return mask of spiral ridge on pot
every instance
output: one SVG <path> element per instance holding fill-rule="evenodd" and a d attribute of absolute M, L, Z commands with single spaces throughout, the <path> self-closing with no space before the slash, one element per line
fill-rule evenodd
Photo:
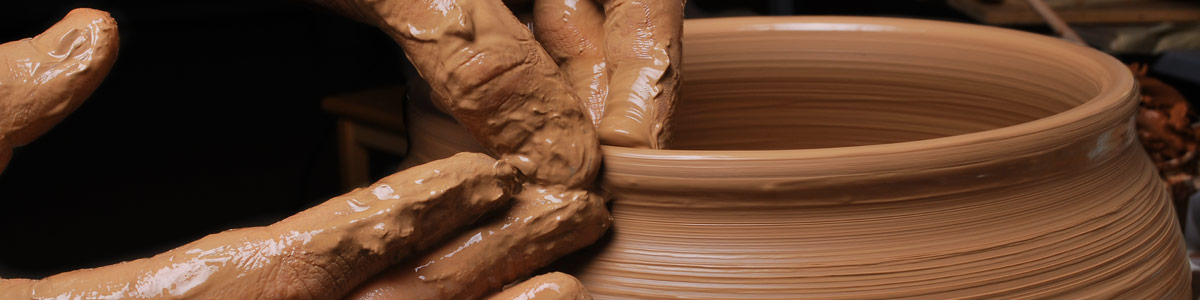
<path fill-rule="evenodd" d="M 760 17 L 690 20 L 685 23 L 682 97 L 677 106 L 671 151 L 606 147 L 600 185 L 612 195 L 613 228 L 608 238 L 588 251 L 573 272 L 598 299 L 831 299 L 1084 298 L 1189 299 L 1189 267 L 1169 197 L 1150 160 L 1137 143 L 1132 117 L 1137 107 L 1137 87 L 1128 69 L 1107 55 L 1047 37 L 996 28 L 942 22 L 883 18 L 829 17 Z M 444 141 L 443 133 L 412 133 Z"/>
<path fill-rule="evenodd" d="M 685 30 L 683 95 L 676 114 L 674 152 L 607 148 L 603 186 L 614 194 L 612 239 L 576 274 L 598 298 L 786 299 L 957 298 L 1188 298 L 1188 268 L 1173 210 L 1152 165 L 1137 144 L 1131 120 L 1136 104 L 1135 85 L 1121 64 L 1098 52 L 1031 34 L 969 25 L 899 19 L 794 17 L 690 21 Z"/>

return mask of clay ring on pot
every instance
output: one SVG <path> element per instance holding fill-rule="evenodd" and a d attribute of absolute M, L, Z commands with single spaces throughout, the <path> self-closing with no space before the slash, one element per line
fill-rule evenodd
<path fill-rule="evenodd" d="M 685 23 L 682 97 L 678 105 L 670 151 L 606 147 L 601 186 L 612 193 L 614 224 L 610 239 L 593 249 L 594 255 L 574 273 L 598 299 L 702 299 L 1025 298 L 1188 298 L 1189 270 L 1172 206 L 1151 162 L 1137 143 L 1132 118 L 1137 106 L 1135 81 L 1126 67 L 1105 54 L 1048 37 L 992 27 L 910 19 L 842 17 L 757 17 L 690 20 Z M 472 148 L 451 136 L 418 127 L 439 124 L 433 113 L 416 111 L 411 117 L 413 153 L 430 157 Z"/>

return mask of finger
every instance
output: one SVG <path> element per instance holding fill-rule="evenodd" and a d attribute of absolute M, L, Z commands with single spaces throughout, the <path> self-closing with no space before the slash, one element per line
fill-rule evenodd
<path fill-rule="evenodd" d="M 537 0 L 534 4 L 534 14 L 533 30 L 538 40 L 549 54 L 558 64 L 576 94 L 582 101 L 593 125 L 598 125 L 604 111 L 604 103 L 608 88 L 608 72 L 604 55 L 604 16 L 597 4 L 591 0 Z"/>
<path fill-rule="evenodd" d="M 660 1 L 636 0 L 601 0 L 606 17 L 604 25 L 606 30 L 605 53 L 610 73 L 609 92 L 603 117 L 598 128 L 599 138 L 603 144 L 620 146 L 658 149 L 663 147 L 668 136 L 668 122 L 678 96 L 681 51 L 680 36 L 682 29 L 683 2 L 670 0 Z"/>
<path fill-rule="evenodd" d="M 270 226 L 239 229 L 214 234 L 156 256 L 93 269 L 73 271 L 22 284 L 27 287 L 17 299 L 45 299 L 86 295 L 108 299 L 337 299 L 350 289 L 395 261 L 440 240 L 489 209 L 502 205 L 518 187 L 515 169 L 481 154 L 461 154 L 415 167 L 383 179 L 369 187 L 350 192 Z"/>
<path fill-rule="evenodd" d="M 0 168 L 2 172 L 11 148 L 27 144 L 46 132 L 78 107 L 98 86 L 110 70 L 117 54 L 118 38 L 116 22 L 104 11 L 82 8 L 73 10 L 60 21 L 41 34 L 33 38 L 0 44 L 0 84 Z"/>
<path fill-rule="evenodd" d="M 582 106 L 550 57 L 533 38 L 532 33 L 509 12 L 499 0 L 452 0 L 392 1 L 330 0 L 335 5 L 365 5 L 369 7 L 356 11 L 370 11 L 379 26 L 399 43 L 438 99 L 444 99 L 451 113 L 485 148 L 507 161 L 538 182 L 578 187 L 589 185 L 595 177 L 600 162 L 599 147 L 593 126 L 584 113 Z"/>
<path fill-rule="evenodd" d="M 329 295 L 340 295 L 387 267 L 424 250 L 450 237 L 485 213 L 508 203 L 508 199 L 520 189 L 516 170 L 508 164 L 477 153 L 460 153 L 451 157 L 416 166 L 385 178 L 367 187 L 358 189 L 273 225 L 279 231 L 291 232 L 320 231 L 326 234 L 328 244 L 313 243 L 304 250 L 310 253 L 331 253 L 321 258 L 307 257 L 304 264 L 322 266 L 326 273 L 339 275 L 341 282 L 336 286 L 323 287 Z"/>
<path fill-rule="evenodd" d="M 486 300 L 592 300 L 590 294 L 579 280 L 572 276 L 558 272 L 553 272 L 534 277 L 516 285 L 507 288 L 502 291 L 488 297 Z"/>
<path fill-rule="evenodd" d="M 386 270 L 349 294 L 348 299 L 362 300 L 373 299 L 468 299 L 480 297 L 541 267 L 564 255 L 579 249 L 597 240 L 612 222 L 603 201 L 597 196 L 582 191 L 562 192 L 527 185 L 513 200 L 513 205 L 504 215 L 465 233 L 435 250 Z"/>
<path fill-rule="evenodd" d="M 506 163 L 482 154 L 463 152 L 447 158 L 412 167 L 384 178 L 371 185 L 351 191 L 273 225 L 284 231 L 293 231 L 299 228 L 312 228 L 319 231 L 321 227 L 341 227 L 350 231 L 342 232 L 352 238 L 358 238 L 363 248 L 374 254 L 387 254 L 385 266 L 409 256 L 416 251 L 425 250 L 430 242 L 442 240 L 487 212 L 507 204 L 512 195 L 521 190 L 516 170 Z M 359 230 L 369 233 L 365 236 Z"/>

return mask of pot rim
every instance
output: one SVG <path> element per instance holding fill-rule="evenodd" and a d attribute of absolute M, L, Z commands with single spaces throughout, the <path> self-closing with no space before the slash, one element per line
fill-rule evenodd
<path fill-rule="evenodd" d="M 1094 97 L 1071 109 L 1037 120 L 989 130 L 937 138 L 894 143 L 811 149 L 773 150 L 660 150 L 602 146 L 605 158 L 606 172 L 658 176 L 697 176 L 698 169 L 735 167 L 736 162 L 771 160 L 779 163 L 763 168 L 761 164 L 754 170 L 742 170 L 735 173 L 710 173 L 712 177 L 782 175 L 878 172 L 912 169 L 915 163 L 925 163 L 921 168 L 942 168 L 1006 157 L 1033 150 L 1060 148 L 1064 144 L 1093 136 L 1121 122 L 1129 122 L 1136 108 L 1137 88 L 1133 77 L 1126 67 L 1114 58 L 1097 50 L 1073 44 L 1051 37 L 996 27 L 940 21 L 882 17 L 776 16 L 694 19 L 685 21 L 684 36 L 749 31 L 894 32 L 949 36 L 968 42 L 981 39 L 1000 40 L 1020 47 L 1053 49 L 1063 59 L 1094 65 L 1095 70 L 1081 70 L 1082 77 L 1097 81 L 1101 89 Z M 844 161 L 857 158 L 861 163 L 849 164 L 827 164 L 831 160 Z M 1005 151 L 979 151 L 985 149 L 1004 144 Z"/>

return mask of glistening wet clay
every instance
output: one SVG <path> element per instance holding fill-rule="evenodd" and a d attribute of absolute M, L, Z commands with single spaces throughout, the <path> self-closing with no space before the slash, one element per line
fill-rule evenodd
<path fill-rule="evenodd" d="M 1133 121 L 1138 98 L 1133 77 L 1119 62 L 1101 53 L 1045 37 L 1001 29 L 941 22 L 880 18 L 782 17 L 693 20 L 686 23 L 683 95 L 676 112 L 671 151 L 603 146 L 606 164 L 599 182 L 613 195 L 613 238 L 575 273 L 596 299 L 695 299 L 1028 298 L 1147 298 L 1188 299 L 1189 273 L 1176 221 L 1154 167 L 1139 146 Z M 413 153 L 439 157 L 421 147 L 425 140 L 452 140 L 447 129 L 435 137 L 413 131 Z M 426 123 L 429 114 L 412 114 L 411 123 Z M 443 150 L 458 143 L 440 143 Z"/>
<path fill-rule="evenodd" d="M 605 28 L 607 33 L 605 49 L 608 66 L 612 70 L 604 116 L 597 129 L 602 143 L 608 145 L 657 149 L 662 148 L 669 134 L 668 124 L 677 96 L 677 88 L 680 75 L 679 68 L 682 45 L 678 39 L 679 33 L 682 29 L 683 1 L 670 1 L 604 0 L 603 4 L 606 12 Z"/>
<path fill-rule="evenodd" d="M 502 214 L 501 223 L 490 223 L 459 236 L 452 244 L 433 251 L 422 262 L 432 264 L 422 268 L 397 266 L 365 285 L 351 297 L 382 298 L 405 297 L 411 298 L 478 297 L 492 291 L 565 254 L 592 242 L 606 230 L 610 221 L 602 200 L 586 192 L 593 182 L 600 163 L 599 145 L 592 122 L 584 113 L 584 107 L 551 58 L 534 39 L 532 33 L 496 0 L 471 0 L 430 3 L 422 2 L 371 2 L 346 0 L 322 3 L 348 15 L 378 26 L 399 42 L 423 79 L 428 82 L 432 96 L 488 151 L 513 165 L 529 178 L 529 184 L 513 206 Z M 480 245 L 471 247 L 478 238 Z"/>
<path fill-rule="evenodd" d="M 6 281 L 7 293 L 37 297 L 136 297 L 140 298 L 195 297 L 201 298 L 302 297 L 325 299 L 338 296 L 353 285 L 397 259 L 431 246 L 452 230 L 508 197 L 513 184 L 501 184 L 500 190 L 486 184 L 487 173 L 471 169 L 487 159 L 481 155 L 461 155 L 419 166 L 401 174 L 419 176 L 412 184 L 423 185 L 428 178 L 431 185 L 394 194 L 393 185 L 383 184 L 369 188 L 379 201 L 404 199 L 377 209 L 367 218 L 349 220 L 328 216 L 348 213 L 329 202 L 266 228 L 251 228 L 220 233 L 152 258 L 54 276 L 38 281 Z M 470 276 L 439 275 L 439 279 L 467 284 L 462 293 L 478 296 L 597 239 L 610 222 L 602 200 L 585 192 L 598 168 L 598 150 L 591 124 L 583 116 L 578 102 L 560 89 L 567 87 L 544 53 L 531 53 L 532 61 L 514 60 L 505 53 L 497 60 L 486 54 L 448 55 L 460 63 L 454 70 L 441 69 L 445 50 L 475 51 L 471 47 L 505 49 L 513 43 L 531 40 L 527 31 L 509 35 L 493 29 L 513 29 L 505 14 L 486 9 L 473 22 L 488 23 L 480 33 L 481 44 L 462 46 L 477 41 L 458 34 L 478 32 L 452 23 L 463 19 L 429 17 L 408 25 L 445 25 L 452 35 L 409 36 L 394 30 L 399 40 L 435 37 L 446 43 L 427 48 L 416 46 L 409 53 L 425 59 L 426 71 L 441 72 L 438 88 L 444 91 L 475 93 L 476 99 L 453 93 L 447 97 L 452 113 L 506 161 L 491 167 L 503 170 L 501 183 L 514 181 L 513 164 L 534 180 L 522 200 L 507 212 L 523 218 L 508 218 L 500 234 L 484 243 L 521 252 L 494 257 L 482 252 L 459 257 L 493 259 L 494 263 L 473 265 Z M 530 86 L 501 75 L 515 68 L 541 75 L 542 81 Z M 373 206 L 356 198 L 366 194 L 360 190 L 345 203 L 356 214 Z M 467 1 L 468 8 L 495 8 L 496 1 Z M 398 13 L 376 15 L 396 21 L 417 10 L 405 8 Z M 469 183 L 440 185 L 437 178 L 460 176 Z M 420 199 L 447 193 L 461 203 Z M 366 232 L 360 231 L 367 221 L 383 218 Z M 523 89 L 531 95 L 508 95 L 495 89 L 519 92 Z M 483 278 L 495 284 L 471 284 Z M 454 259 L 439 265 L 453 268 Z M 477 82 L 462 87 L 463 80 Z M 452 175 L 441 175 L 443 166 Z M 415 179 L 397 175 L 400 181 Z"/>
<path fill-rule="evenodd" d="M 556 190 L 527 184 L 520 193 L 514 196 L 512 207 L 496 218 L 466 231 L 457 238 L 422 256 L 411 259 L 380 274 L 351 293 L 346 299 L 363 300 L 388 299 L 474 299 L 485 295 L 565 255 L 592 243 L 608 230 L 611 219 L 602 199 L 593 194 L 581 191 Z"/>
<path fill-rule="evenodd" d="M 592 123 L 584 113 L 582 102 L 574 93 L 554 62 L 533 37 L 532 33 L 511 14 L 499 0 L 467 0 L 430 3 L 423 1 L 389 1 L 327 0 L 319 3 L 381 28 L 400 44 L 420 74 L 429 84 L 433 98 L 439 99 L 457 120 L 490 152 L 509 162 L 537 183 L 584 189 L 593 182 L 600 163 L 599 144 Z"/>
<path fill-rule="evenodd" d="M 7 62 L 6 66 L 0 69 L 0 171 L 4 170 L 12 154 L 12 148 L 27 144 L 47 131 L 73 111 L 96 89 L 111 68 L 117 56 L 118 38 L 116 22 L 105 12 L 87 8 L 73 10 L 60 21 L 37 37 L 0 44 L 0 62 Z"/>
<path fill-rule="evenodd" d="M 602 144 L 619 146 L 658 149 L 664 147 L 670 132 L 668 128 L 678 94 L 682 45 L 679 39 L 682 28 L 683 1 L 604 0 L 600 1 L 544 0 L 535 2 L 534 29 L 538 39 L 555 59 L 578 95 L 584 102 L 598 128 L 597 132 Z"/>
<path fill-rule="evenodd" d="M 532 278 L 521 283 L 507 288 L 503 291 L 494 295 L 488 297 L 487 300 L 588 300 L 592 299 L 584 286 L 575 278 L 564 273 L 557 272 L 553 272 Z"/>
<path fill-rule="evenodd" d="M 387 177 L 372 185 L 335 198 L 270 226 L 238 229 L 217 233 L 156 256 L 99 268 L 73 271 L 35 281 L 19 280 L 0 281 L 0 299 L 74 299 L 78 298 L 199 299 L 336 299 L 365 279 L 400 259 L 427 249 L 489 210 L 505 205 L 510 196 L 520 189 L 515 168 L 481 154 L 464 153 L 409 169 Z"/>
<path fill-rule="evenodd" d="M 605 40 L 604 13 L 595 1 L 549 0 L 534 1 L 534 20 L 532 28 L 536 34 L 537 39 L 558 64 L 574 91 L 582 101 L 594 125 L 598 125 L 603 116 L 608 89 L 610 71 L 607 64 L 604 51 Z"/>

